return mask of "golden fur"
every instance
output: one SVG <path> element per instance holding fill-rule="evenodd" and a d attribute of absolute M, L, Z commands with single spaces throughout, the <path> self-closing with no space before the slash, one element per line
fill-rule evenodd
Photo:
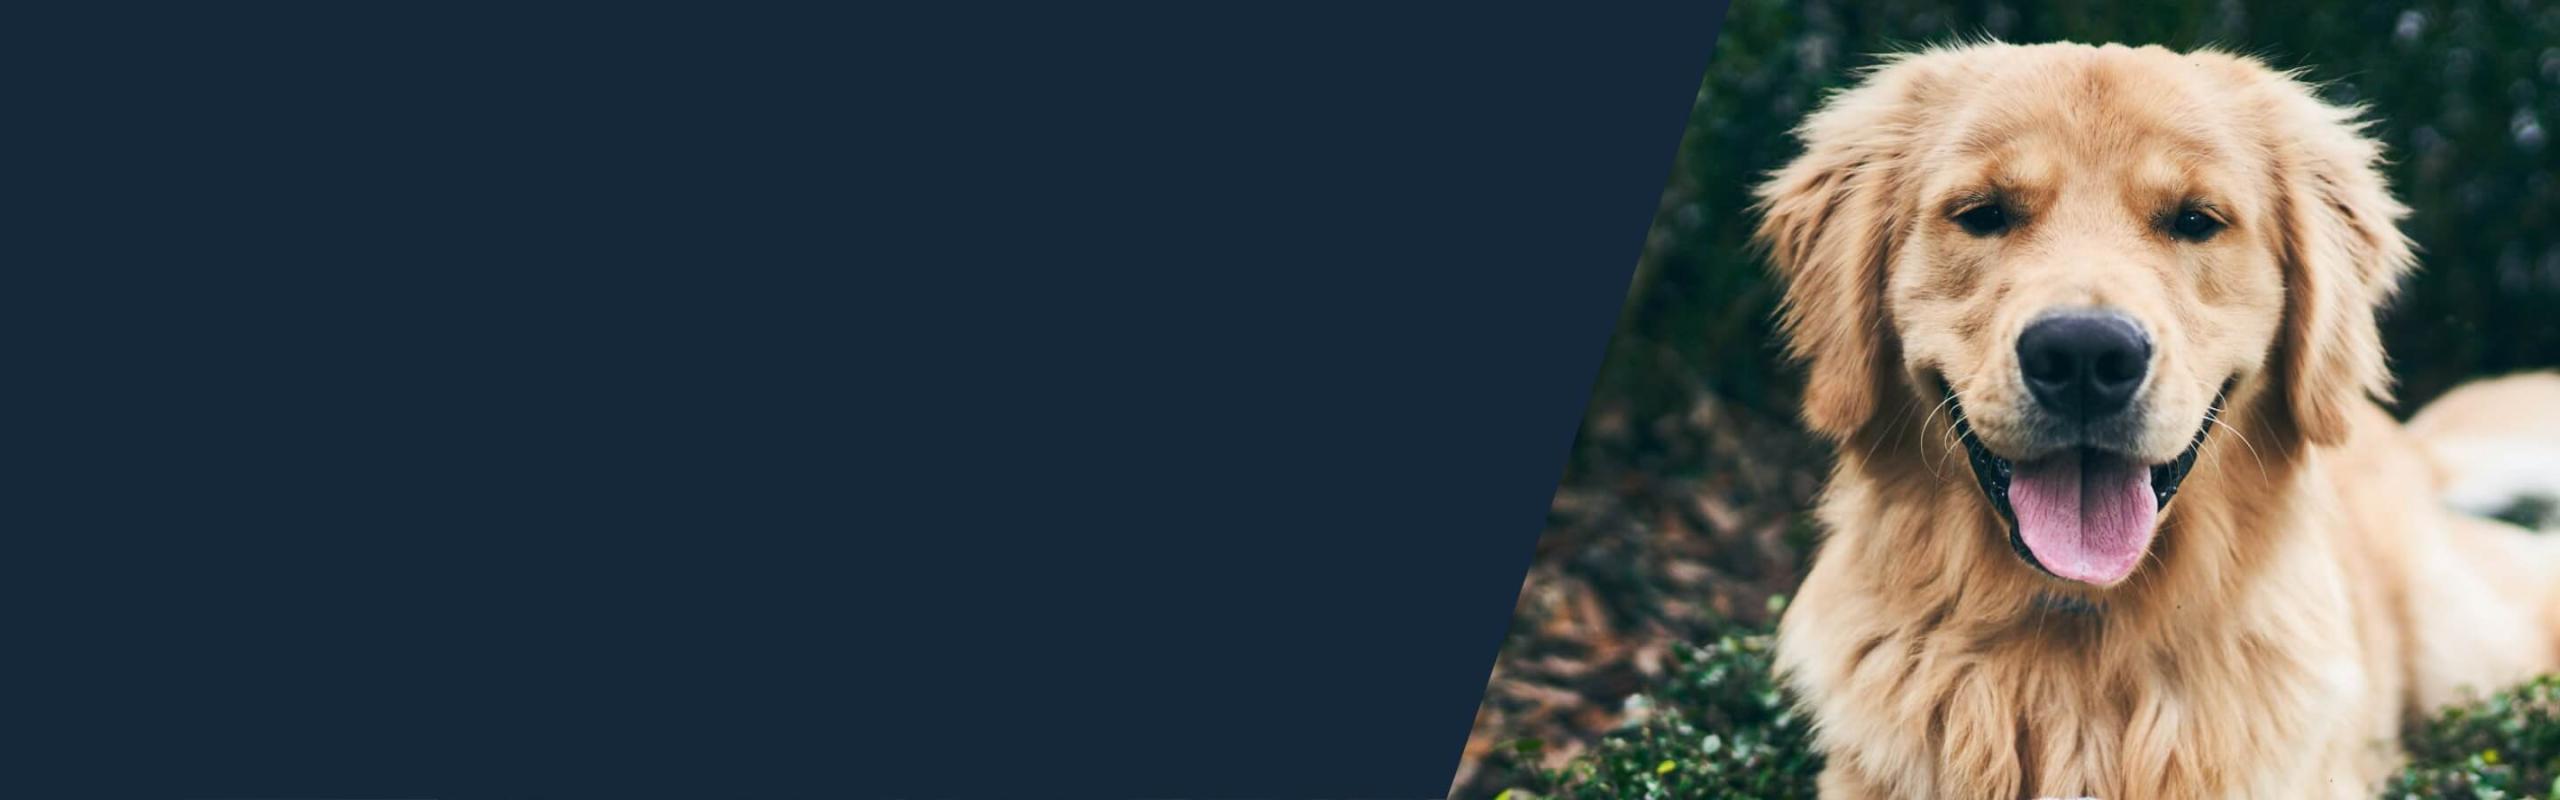
<path fill-rule="evenodd" d="M 2472 688 L 2491 689 L 2553 667 L 2554 547 L 2511 528 L 2452 515 L 2435 502 L 2436 461 L 2373 402 L 2389 385 L 2374 314 L 2413 259 L 2377 164 L 2380 154 L 2349 110 L 2323 103 L 2305 84 L 2243 56 L 2142 47 L 1983 43 L 1897 57 L 1830 101 L 1798 130 L 1807 150 L 1762 187 L 1762 239 L 1788 289 L 1784 323 L 1793 352 L 1808 366 L 1804 419 L 1838 444 L 1838 464 L 1818 513 L 1829 534 L 1780 628 L 1780 668 L 1815 718 L 1825 797 L 2365 797 L 2394 764 L 2402 720 Z M 2009 550 L 2003 521 L 1975 484 L 1937 387 L 1952 389 L 1983 445 L 2006 452 L 2023 394 L 2012 342 L 2035 313 L 2062 306 L 2109 306 L 2139 318 L 2157 343 L 2141 429 L 2125 450 L 2159 464 L 2187 447 L 2222 389 L 2229 390 L 2186 484 L 2163 513 L 2146 561 L 2119 585 L 2101 588 L 2042 575 Z M 1949 219 L 1982 186 L 2017 200 L 2023 221 L 2009 237 L 1968 236 Z M 2164 235 L 2154 221 L 2181 203 L 2204 202 L 2228 227 L 2204 242 Z"/>

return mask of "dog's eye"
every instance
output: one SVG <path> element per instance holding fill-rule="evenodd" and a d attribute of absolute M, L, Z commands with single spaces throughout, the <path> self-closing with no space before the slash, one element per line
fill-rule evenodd
<path fill-rule="evenodd" d="M 2223 223 L 2197 209 L 2183 209 L 2172 219 L 2170 227 L 2178 236 L 2194 241 L 2203 241 L 2210 238 L 2224 227 Z"/>
<path fill-rule="evenodd" d="M 1961 212 L 1954 217 L 1955 221 L 1969 233 L 1976 236 L 1988 236 L 2000 233 L 2008 229 L 2009 221 L 2006 213 L 1998 203 L 1989 203 Z"/>

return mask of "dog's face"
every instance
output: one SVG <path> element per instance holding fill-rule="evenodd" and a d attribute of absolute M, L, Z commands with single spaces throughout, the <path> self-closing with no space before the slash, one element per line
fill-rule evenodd
<path fill-rule="evenodd" d="M 2267 236 L 2266 156 L 2223 126 L 2197 123 L 2226 116 L 2211 97 L 2144 70 L 2093 71 L 2104 86 L 2056 72 L 2020 75 L 2022 92 L 1971 97 L 1957 124 L 1925 134 L 1925 162 L 1913 177 L 1920 207 L 1887 269 L 1887 306 L 1905 370 L 1922 386 L 1935 379 L 1953 390 L 1974 433 L 1990 451 L 2018 463 L 2045 460 L 2077 447 L 2098 450 L 2145 465 L 2169 463 L 2189 448 L 2221 388 L 2242 372 L 2257 368 L 2275 338 L 2283 294 L 2278 254 Z"/>
<path fill-rule="evenodd" d="M 1808 152 L 1764 187 L 1764 237 L 1789 285 L 1788 329 L 1796 353 L 1810 363 L 1806 415 L 1818 430 L 1846 440 L 1922 403 L 1926 422 L 1951 429 L 2026 562 L 2059 577 L 2105 587 L 2123 581 L 2143 561 L 2158 520 L 2237 387 L 2257 388 L 2306 438 L 2341 436 L 2347 404 L 2380 387 L 2383 373 L 2371 312 L 2409 257 L 2393 223 L 2402 211 L 2382 189 L 2373 148 L 2341 110 L 2320 103 L 2304 86 L 2244 58 L 2150 48 L 1981 45 L 1905 57 L 1829 103 L 1801 130 Z"/>

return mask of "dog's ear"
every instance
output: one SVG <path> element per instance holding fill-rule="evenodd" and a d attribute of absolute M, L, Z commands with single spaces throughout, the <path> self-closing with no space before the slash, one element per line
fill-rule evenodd
<path fill-rule="evenodd" d="M 2415 260 L 2412 246 L 2396 225 L 2409 211 L 2388 194 L 2379 143 L 2365 135 L 2358 110 L 2322 103 L 2308 86 L 2288 76 L 2274 76 L 2273 150 L 2277 155 L 2276 236 L 2285 287 L 2285 317 L 2274 362 L 2282 409 L 2306 440 L 2333 445 L 2347 436 L 2351 409 L 2366 398 L 2388 399 L 2391 380 L 2375 315 Z"/>
<path fill-rule="evenodd" d="M 1754 240 L 1766 250 L 1785 291 L 1780 320 L 1791 356 L 1807 365 L 1803 414 L 1811 430 L 1836 440 L 1848 438 L 1875 415 L 1882 389 L 1894 369 L 1884 308 L 1885 268 L 1906 217 L 1894 188 L 1902 173 L 1904 116 L 1918 65 L 1902 61 L 1879 70 L 1860 86 L 1833 96 L 1795 131 L 1807 150 L 1756 189 L 1760 219 Z"/>

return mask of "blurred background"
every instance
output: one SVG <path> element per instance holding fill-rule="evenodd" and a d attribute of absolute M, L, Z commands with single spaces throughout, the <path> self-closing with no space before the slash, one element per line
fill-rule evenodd
<path fill-rule="evenodd" d="M 1748 248 L 1750 187 L 1799 151 L 1787 131 L 1828 92 L 1883 54 L 1962 37 L 2222 47 L 2259 56 L 2278 68 L 2302 68 L 2332 101 L 2370 106 L 2396 194 L 2415 210 L 2403 226 L 2421 248 L 2421 267 L 2380 319 L 2398 380 L 2402 417 L 2466 378 L 2560 364 L 2560 240 L 2548 124 L 2560 120 L 2560 5 L 2541 0 L 2339 3 L 2197 0 L 2101 3 L 1885 0 L 1736 0 L 1717 42 L 1649 236 L 1453 791 L 1464 798 L 1544 783 L 1535 772 L 1588 759 L 1605 734 L 1641 723 L 1658 697 L 1697 682 L 1681 670 L 1701 658 L 1693 646 L 1765 630 L 1801 574 L 1814 534 L 1800 517 L 1818 488 L 1829 456 L 1795 425 L 1799 372 L 1783 362 L 1772 324 L 1780 291 Z M 1757 683 L 1744 692 L 1745 717 L 1759 709 Z"/>

